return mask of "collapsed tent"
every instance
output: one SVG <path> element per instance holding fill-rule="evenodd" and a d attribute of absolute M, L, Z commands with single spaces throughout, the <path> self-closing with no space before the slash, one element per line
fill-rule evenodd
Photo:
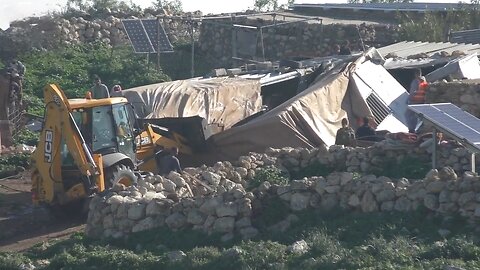
<path fill-rule="evenodd" d="M 181 80 L 144 86 L 123 90 L 122 93 L 133 105 L 137 114 L 141 118 L 185 118 L 194 116 L 198 116 L 206 120 L 206 125 L 214 125 L 219 127 L 218 132 L 227 129 L 239 121 L 261 110 L 260 84 L 258 80 L 248 80 L 240 78 L 224 78 L 216 78 L 196 80 Z"/>
<path fill-rule="evenodd" d="M 370 116 L 371 113 L 365 101 L 361 96 L 357 89 L 349 84 L 350 73 L 349 69 L 352 65 L 344 66 L 342 71 L 335 70 L 317 81 L 304 91 L 270 111 L 240 126 L 235 127 L 215 135 L 210 139 L 215 148 L 214 153 L 217 158 L 231 159 L 252 151 L 261 152 L 270 147 L 313 147 L 321 145 L 333 145 L 336 132 L 341 125 L 341 120 L 347 116 L 353 120 L 357 117 Z"/>

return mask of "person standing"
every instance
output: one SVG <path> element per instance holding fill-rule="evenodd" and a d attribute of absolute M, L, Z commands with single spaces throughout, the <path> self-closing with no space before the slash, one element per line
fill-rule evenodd
<path fill-rule="evenodd" d="M 99 76 L 95 76 L 94 79 L 94 85 L 92 88 L 92 94 L 94 99 L 110 98 L 108 87 L 104 84 L 102 84 L 102 82 Z"/>
<path fill-rule="evenodd" d="M 112 97 L 122 97 L 123 95 L 122 93 L 122 89 L 120 85 L 118 84 L 117 84 L 113 86 L 111 90 L 110 95 Z"/>
<path fill-rule="evenodd" d="M 353 129 L 349 126 L 349 123 L 347 118 L 343 118 L 342 121 L 342 128 L 339 129 L 336 134 L 335 144 L 338 145 L 342 145 L 351 147 L 355 147 L 356 146 L 355 133 Z"/>
<path fill-rule="evenodd" d="M 409 92 L 409 97 L 406 105 L 415 104 L 424 104 L 425 102 L 426 91 L 428 87 L 428 83 L 426 81 L 425 77 L 423 77 L 420 69 L 415 69 L 415 76 L 410 85 Z M 407 125 L 409 133 L 416 133 L 416 129 L 418 121 L 417 115 L 411 110 L 407 109 L 406 115 Z"/>
<path fill-rule="evenodd" d="M 172 147 L 166 154 L 159 159 L 158 166 L 159 170 L 159 174 L 164 176 L 169 174 L 171 171 L 175 171 L 179 173 L 181 172 L 181 168 L 179 160 L 177 157 L 179 151 L 177 147 Z"/>

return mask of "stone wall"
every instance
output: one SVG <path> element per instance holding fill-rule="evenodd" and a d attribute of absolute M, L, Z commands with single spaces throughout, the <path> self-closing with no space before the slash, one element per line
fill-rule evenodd
<path fill-rule="evenodd" d="M 100 18 L 95 18 L 87 14 L 83 16 L 53 16 L 33 17 L 11 23 L 10 28 L 5 31 L 0 31 L 0 41 L 12 44 L 9 48 L 2 48 L 0 51 L 14 50 L 13 46 L 19 46 L 24 50 L 28 48 L 49 49 L 64 45 L 97 42 L 102 42 L 114 46 L 122 44 L 127 44 L 128 40 L 121 22 L 122 19 L 135 19 L 139 17 L 126 14 L 119 14 L 105 15 Z M 171 42 L 176 42 L 180 40 L 190 40 L 190 28 L 188 25 L 176 20 L 166 19 L 161 19 L 163 24 Z M 141 14 L 141 18 L 154 18 L 158 15 L 162 15 L 166 11 L 158 11 L 155 13 L 149 13 Z M 197 31 L 199 27 L 195 25 L 195 36 L 198 36 Z"/>
<path fill-rule="evenodd" d="M 368 25 L 364 24 L 358 25 L 327 24 L 300 22 L 302 23 L 294 23 L 265 28 L 262 31 L 264 42 L 263 46 L 266 60 L 275 60 L 296 57 L 317 57 L 331 55 L 335 44 L 343 45 L 347 40 L 350 42 L 352 50 L 358 51 L 362 51 L 362 45 L 359 38 L 359 32 L 362 37 L 366 47 L 379 47 L 396 42 L 399 38 L 397 29 L 393 26 L 376 24 Z M 218 66 L 227 65 L 232 64 L 232 35 L 233 29 L 230 25 L 233 23 L 230 20 L 226 21 L 217 21 L 224 24 L 205 23 L 201 26 L 199 42 L 201 51 L 213 59 L 218 59 Z M 260 26 L 273 25 L 273 21 L 264 20 L 240 19 L 234 23 L 243 25 L 256 26 Z M 256 60 L 263 61 L 262 54 L 262 47 L 260 35 L 258 31 L 256 51 Z"/>
<path fill-rule="evenodd" d="M 265 56 L 267 60 L 296 57 L 313 57 L 330 55 L 334 44 L 343 44 L 346 40 L 350 41 L 352 49 L 360 50 L 359 32 L 364 40 L 365 46 L 381 46 L 398 41 L 398 34 L 396 28 L 386 25 L 369 25 L 363 24 L 358 26 L 352 25 L 309 23 L 304 22 L 283 25 L 276 27 L 270 27 L 263 30 Z M 0 53 L 18 48 L 26 49 L 30 47 L 47 49 L 62 45 L 99 41 L 112 45 L 124 44 L 128 42 L 120 19 L 129 18 L 138 18 L 127 14 L 114 14 L 97 18 L 86 14 L 82 16 L 67 17 L 55 16 L 34 17 L 14 22 L 9 29 L 0 33 L 0 42 L 13 44 L 7 48 L 1 48 Z M 216 67 L 228 67 L 232 65 L 232 20 L 210 20 L 194 24 L 194 35 L 199 49 L 198 53 L 205 55 L 215 63 Z M 190 42 L 189 25 L 178 20 L 164 19 L 163 24 L 172 43 L 181 40 Z M 254 26 L 271 25 L 272 21 L 260 19 L 246 19 L 238 18 L 234 23 Z M 259 38 L 257 38 L 257 60 L 262 60 L 262 46 Z M 148 13 L 142 14 L 141 18 L 153 18 L 164 13 L 162 10 L 155 13 Z M 194 12 L 195 16 L 202 14 Z"/>
<path fill-rule="evenodd" d="M 440 147 L 440 164 L 453 166 L 461 170 L 456 172 L 450 167 L 445 167 L 439 172 L 435 170 L 430 171 L 424 179 L 391 179 L 387 177 L 356 173 L 378 165 L 386 157 L 399 158 L 408 155 L 423 159 L 429 152 L 417 147 L 393 149 L 381 144 L 369 149 L 336 147 L 315 149 L 270 149 L 264 154 L 252 154 L 240 157 L 233 165 L 229 162 L 218 162 L 212 167 L 186 168 L 182 174 L 172 173 L 165 177 L 151 175 L 140 179 L 138 185 L 130 187 L 117 186 L 105 194 L 98 195 L 91 200 L 86 230 L 87 235 L 94 237 L 123 237 L 131 233 L 164 226 L 176 230 L 187 228 L 212 233 L 222 233 L 222 240 L 229 240 L 237 234 L 246 239 L 253 237 L 260 232 L 251 224 L 267 201 L 277 197 L 284 202 L 286 213 L 311 208 L 330 209 L 336 207 L 366 212 L 379 211 L 408 211 L 423 207 L 439 213 L 458 213 L 472 218 L 480 216 L 480 181 L 479 177 L 464 170 L 469 158 L 468 154 L 463 148 L 453 147 Z M 339 164 L 344 168 L 345 172 L 334 172 L 325 177 L 317 176 L 294 180 L 284 186 L 266 181 L 253 189 L 250 184 L 259 169 L 274 166 L 286 172 L 291 172 L 319 163 L 334 167 Z M 284 228 L 293 220 L 287 219 L 273 227 L 279 229 Z M 464 175 L 458 178 L 457 173 Z"/>
<path fill-rule="evenodd" d="M 426 99 L 427 103 L 432 103 L 449 102 L 454 104 L 475 116 L 480 118 L 480 85 L 478 82 L 458 81 L 451 82 L 438 82 L 431 84 L 427 92 Z"/>

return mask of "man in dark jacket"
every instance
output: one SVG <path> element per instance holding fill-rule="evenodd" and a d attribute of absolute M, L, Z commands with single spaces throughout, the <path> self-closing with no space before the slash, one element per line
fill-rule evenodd
<path fill-rule="evenodd" d="M 171 171 L 175 171 L 179 173 L 181 172 L 180 162 L 176 156 L 177 156 L 179 151 L 177 147 L 174 147 L 169 150 L 168 149 L 168 153 L 160 158 L 158 164 L 159 170 L 159 174 L 164 176 L 169 174 Z"/>
<path fill-rule="evenodd" d="M 363 120 L 363 125 L 358 128 L 355 135 L 357 139 L 361 140 L 376 141 L 376 133 L 374 129 L 369 125 L 369 121 L 368 117 L 364 117 Z"/>

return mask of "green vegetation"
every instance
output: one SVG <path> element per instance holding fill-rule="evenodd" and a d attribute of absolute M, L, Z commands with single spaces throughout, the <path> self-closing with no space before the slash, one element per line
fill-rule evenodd
<path fill-rule="evenodd" d="M 254 179 L 249 182 L 249 188 L 252 189 L 256 188 L 266 181 L 270 182 L 272 184 L 276 184 L 283 185 L 287 184 L 289 180 L 285 173 L 281 171 L 276 167 L 267 167 L 256 171 L 256 173 Z"/>
<path fill-rule="evenodd" d="M 43 88 L 50 83 L 57 83 L 62 87 L 69 98 L 78 97 L 83 97 L 92 84 L 92 77 L 95 73 L 100 76 L 103 82 L 109 86 L 119 84 L 126 88 L 169 80 L 169 77 L 164 74 L 156 72 L 153 67 L 146 63 L 144 57 L 133 53 L 130 47 L 126 46 L 122 47 L 110 48 L 102 43 L 71 46 L 50 51 L 32 51 L 21 57 L 22 62 L 29 68 L 25 78 L 25 91 L 26 93 L 39 98 L 43 98 Z"/>
<path fill-rule="evenodd" d="M 14 155 L 4 155 L 0 156 L 0 178 L 3 178 L 12 175 L 16 174 L 19 171 L 20 167 L 25 168 L 25 169 L 30 167 L 30 154 L 16 154 Z"/>
<path fill-rule="evenodd" d="M 424 161 L 417 158 L 409 157 L 402 158 L 399 163 L 395 157 L 389 158 L 386 157 L 383 161 L 383 163 L 380 168 L 374 169 L 369 172 L 370 173 L 379 176 L 386 176 L 392 178 L 400 178 L 404 177 L 408 179 L 423 179 L 430 169 L 431 164 L 427 161 Z"/>
<path fill-rule="evenodd" d="M 311 210 L 297 213 L 300 221 L 293 224 L 287 231 L 283 232 L 261 229 L 261 237 L 247 241 L 236 239 L 229 242 L 219 242 L 217 236 L 208 237 L 193 231 L 170 232 L 164 229 L 160 229 L 134 234 L 126 240 L 91 240 L 79 232 L 67 240 L 48 244 L 41 244 L 22 254 L 0 253 L 0 269 L 18 269 L 18 264 L 46 260 L 51 264 L 36 269 L 131 269 L 372 269 L 440 269 L 444 266 L 451 265 L 468 269 L 477 269 L 480 265 L 480 251 L 479 240 L 464 219 L 457 217 L 443 219 L 421 211 L 409 213 L 347 213 L 337 209 L 328 213 Z M 296 254 L 288 252 L 288 246 L 299 240 L 305 240 L 310 248 L 306 254 Z M 168 252 L 182 250 L 186 255 L 183 260 L 172 262 L 168 257 Z M 438 229 L 450 230 L 450 234 L 445 237 L 440 236 Z"/>
<path fill-rule="evenodd" d="M 450 30 L 454 31 L 470 29 L 475 29 L 480 27 L 480 4 L 478 0 L 471 0 L 471 4 L 459 3 L 458 9 L 444 13 L 434 12 L 426 12 L 423 17 L 419 17 L 418 14 L 412 13 L 398 13 L 397 17 L 400 23 L 400 37 L 404 40 L 439 42 L 446 41 Z"/>
<path fill-rule="evenodd" d="M 39 133 L 33 132 L 27 129 L 24 129 L 15 134 L 14 141 L 14 145 L 18 145 L 23 144 L 31 146 L 36 146 L 38 143 L 39 138 Z"/>

